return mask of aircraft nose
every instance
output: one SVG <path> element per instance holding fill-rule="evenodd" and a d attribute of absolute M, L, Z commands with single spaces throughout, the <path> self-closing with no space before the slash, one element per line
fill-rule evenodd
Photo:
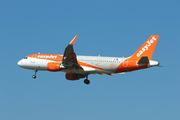
<path fill-rule="evenodd" d="M 19 60 L 17 64 L 19 64 L 17 65 L 21 67 L 22 65 L 22 60 L 21 60 L 20 61 Z"/>

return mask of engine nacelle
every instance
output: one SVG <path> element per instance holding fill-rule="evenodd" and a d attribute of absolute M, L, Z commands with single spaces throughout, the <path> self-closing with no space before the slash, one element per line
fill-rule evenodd
<path fill-rule="evenodd" d="M 73 75 L 75 73 L 66 73 L 66 79 L 69 80 L 79 80 L 79 78 Z"/>
<path fill-rule="evenodd" d="M 51 62 L 53 63 L 48 63 L 47 68 L 48 70 L 53 72 L 60 71 L 60 64 L 62 63 L 55 63 Z"/>
<path fill-rule="evenodd" d="M 81 78 L 85 78 L 85 75 L 81 74 L 71 73 L 66 73 L 66 79 L 69 80 L 79 80 Z"/>

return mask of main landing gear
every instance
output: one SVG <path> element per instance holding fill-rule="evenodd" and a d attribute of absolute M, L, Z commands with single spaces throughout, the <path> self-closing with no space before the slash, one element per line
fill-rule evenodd
<path fill-rule="evenodd" d="M 87 78 L 86 80 L 85 78 L 84 83 L 88 85 L 90 82 Z"/>
<path fill-rule="evenodd" d="M 36 74 L 38 70 L 34 70 L 35 72 L 35 74 L 31 77 L 35 79 L 36 78 Z"/>
<path fill-rule="evenodd" d="M 73 72 L 72 77 L 75 79 L 85 78 L 86 77 L 85 81 L 84 79 L 84 83 L 88 85 L 89 83 L 90 85 L 90 81 L 88 79 L 88 75 L 87 74 L 83 75 L 85 74 L 81 74 L 74 73 Z"/>
<path fill-rule="evenodd" d="M 86 80 L 85 78 L 84 83 L 88 85 L 89 83 L 90 85 L 90 81 L 88 80 L 88 76 L 86 76 Z"/>

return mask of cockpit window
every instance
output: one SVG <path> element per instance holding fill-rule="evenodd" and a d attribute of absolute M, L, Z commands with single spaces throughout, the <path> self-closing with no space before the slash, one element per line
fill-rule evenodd
<path fill-rule="evenodd" d="M 27 59 L 27 57 L 24 57 L 24 59 Z"/>

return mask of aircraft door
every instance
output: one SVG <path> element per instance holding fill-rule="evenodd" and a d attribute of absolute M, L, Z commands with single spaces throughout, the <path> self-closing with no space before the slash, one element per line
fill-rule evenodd
<path fill-rule="evenodd" d="M 128 67 L 128 59 L 127 59 L 123 61 L 123 67 Z"/>
<path fill-rule="evenodd" d="M 36 55 L 33 55 L 30 61 L 32 62 L 30 63 L 35 63 L 35 58 L 34 60 L 35 56 Z"/>

